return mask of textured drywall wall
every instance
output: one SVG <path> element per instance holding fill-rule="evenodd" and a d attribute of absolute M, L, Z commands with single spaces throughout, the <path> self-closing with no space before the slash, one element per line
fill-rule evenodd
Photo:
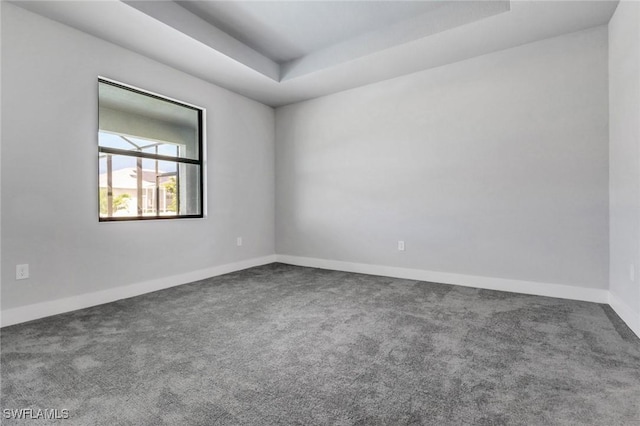
<path fill-rule="evenodd" d="M 608 285 L 608 172 L 607 27 L 601 26 L 317 99 L 276 109 L 276 252 L 280 254 L 538 282 L 606 289 Z M 397 251 L 398 239 L 406 242 L 406 251 Z"/>
<path fill-rule="evenodd" d="M 6 3 L 2 1 L 2 309 L 7 309 L 94 292 L 273 254 L 274 152 L 274 114 L 273 109 L 200 80 L 144 57 Z M 204 219 L 115 223 L 98 223 L 97 99 L 99 75 L 206 108 L 207 168 L 206 193 L 208 215 Z M 15 281 L 15 265 L 29 263 L 31 276 L 28 280 Z M 236 247 L 236 236 L 243 236 L 244 245 Z"/>
<path fill-rule="evenodd" d="M 610 165 L 610 289 L 612 297 L 612 305 L 620 315 L 636 332 L 640 334 L 640 3 L 632 1 L 621 1 L 609 24 L 609 53 Z"/>

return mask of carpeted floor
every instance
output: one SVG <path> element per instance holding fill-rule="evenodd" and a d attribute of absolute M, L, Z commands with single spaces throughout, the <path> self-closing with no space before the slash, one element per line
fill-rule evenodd
<path fill-rule="evenodd" d="M 391 425 L 414 424 L 439 425 L 551 425 L 555 424 L 640 425 L 640 342 L 605 305 L 389 278 L 272 264 L 146 295 L 1 329 L 1 408 L 68 409 L 69 419 L 57 421 L 66 425 L 264 425 L 287 424 L 322 425 Z M 3 424 L 28 424 L 3 418 Z"/>

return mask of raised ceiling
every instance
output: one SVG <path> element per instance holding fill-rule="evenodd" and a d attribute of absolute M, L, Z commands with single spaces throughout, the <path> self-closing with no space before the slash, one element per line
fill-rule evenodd
<path fill-rule="evenodd" d="M 280 82 L 333 67 L 421 38 L 508 11 L 510 3 L 506 0 L 476 1 L 337 1 L 178 1 L 180 2 L 125 0 L 127 4 L 179 31 L 221 52 L 272 79 Z"/>
<path fill-rule="evenodd" d="M 410 1 L 405 2 L 391 1 L 376 1 L 372 2 L 356 1 L 333 2 L 321 1 L 244 1 L 240 2 L 220 1 L 184 1 L 178 0 L 178 4 L 221 30 L 280 64 L 305 56 L 315 51 L 400 23 L 416 16 L 434 12 L 446 4 L 442 2 Z"/>
<path fill-rule="evenodd" d="M 109 0 L 88 2 L 66 1 L 42 1 L 16 2 L 18 6 L 43 15 L 132 50 L 208 81 L 272 106 L 278 106 L 344 90 L 535 41 L 608 23 L 616 5 L 615 1 L 369 1 L 233 1 L 128 1 Z"/>

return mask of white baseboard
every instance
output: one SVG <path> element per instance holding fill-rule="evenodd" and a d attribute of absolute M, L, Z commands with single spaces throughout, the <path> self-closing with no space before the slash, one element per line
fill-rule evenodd
<path fill-rule="evenodd" d="M 120 300 L 192 282 L 249 268 L 275 262 L 276 255 L 262 257 L 245 260 L 229 264 L 221 265 L 172 276 L 137 283 L 86 294 L 33 304 L 5 310 L 0 315 L 1 320 L 0 325 L 4 327 L 41 318 Z"/>
<path fill-rule="evenodd" d="M 599 303 L 608 303 L 627 325 L 640 337 L 640 314 L 634 312 L 628 305 L 611 294 L 608 290 L 587 288 L 556 284 L 459 274 L 349 262 L 284 255 L 271 255 L 194 271 L 186 273 L 85 294 L 5 310 L 0 313 L 0 326 L 7 326 L 128 298 L 208 278 L 257 266 L 278 262 L 294 265 L 415 280 L 433 282 L 478 288 L 568 299 Z"/>
<path fill-rule="evenodd" d="M 560 298 L 599 303 L 608 303 L 609 297 L 609 290 L 588 288 L 557 284 L 478 276 L 423 270 L 339 261 L 286 255 L 275 255 L 278 262 L 294 265 L 383 276 L 456 285 L 486 289 Z"/>
<path fill-rule="evenodd" d="M 640 313 L 635 311 L 627 304 L 623 301 L 610 292 L 609 293 L 609 298 L 608 303 L 617 314 L 638 337 L 640 337 Z"/>

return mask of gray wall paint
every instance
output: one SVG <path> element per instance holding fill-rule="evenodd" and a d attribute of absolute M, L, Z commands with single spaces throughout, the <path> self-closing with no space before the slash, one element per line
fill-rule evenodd
<path fill-rule="evenodd" d="M 610 227 L 610 291 L 619 302 L 627 305 L 627 309 L 636 316 L 636 330 L 640 330 L 640 84 L 640 2 L 621 1 L 609 25 L 609 50 L 610 154 Z M 630 280 L 630 266 L 635 265 L 635 281 Z"/>
<path fill-rule="evenodd" d="M 276 109 L 276 253 L 483 276 L 573 285 L 594 288 L 608 288 L 608 147 L 607 28 L 603 26 L 514 48 L 431 70 Z M 406 240 L 406 252 L 397 251 L 397 240 Z"/>
<path fill-rule="evenodd" d="M 277 253 L 607 289 L 608 263 L 607 28 L 601 27 L 535 43 L 280 109 L 276 112 Z M 2 309 L 96 291 L 274 253 L 274 110 L 135 54 L 2 2 Z M 96 156 L 97 74 L 205 107 L 208 111 L 208 217 L 203 220 L 133 223 L 97 223 L 97 176 L 97 162 L 85 161 Z M 15 264 L 30 263 L 32 279 L 15 282 Z M 637 286 L 615 287 L 612 270 L 612 289 L 620 298 L 633 297 Z M 407 252 L 395 250 L 399 239 L 407 241 Z M 235 236 L 244 236 L 244 247 L 235 248 Z M 635 182 L 640 186 L 640 173 L 636 169 Z"/>
<path fill-rule="evenodd" d="M 2 2 L 2 233 L 2 309 L 87 293 L 271 254 L 274 250 L 274 114 L 273 109 L 204 82 L 144 57 Z M 104 76 L 207 108 L 208 163 L 207 194 L 208 218 L 196 220 L 159 221 L 98 224 L 97 186 L 97 75 Z M 15 281 L 15 264 L 30 263 L 31 279 Z M 236 236 L 243 236 L 244 245 L 236 248 Z"/>

